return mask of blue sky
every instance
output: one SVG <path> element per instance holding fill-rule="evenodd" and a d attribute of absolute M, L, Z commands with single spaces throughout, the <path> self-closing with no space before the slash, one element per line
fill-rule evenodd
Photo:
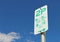
<path fill-rule="evenodd" d="M 20 33 L 20 37 L 22 37 L 18 40 L 15 41 L 18 42 L 40 42 L 40 34 L 36 35 L 35 36 L 32 32 L 34 31 L 34 11 L 38 8 L 45 5 L 48 5 L 48 13 L 49 19 L 48 17 L 49 21 L 49 30 L 47 32 L 46 38 L 47 36 L 47 42 L 60 42 L 60 32 L 59 34 L 60 30 L 60 0 L 0 0 L 0 32 L 3 33 L 15 32 Z"/>

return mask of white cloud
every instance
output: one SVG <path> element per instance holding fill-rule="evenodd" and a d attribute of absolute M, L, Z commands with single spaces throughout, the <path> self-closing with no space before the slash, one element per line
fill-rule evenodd
<path fill-rule="evenodd" d="M 31 38 L 27 38 L 26 40 L 25 38 L 26 42 L 35 42 L 35 40 Z"/>
<path fill-rule="evenodd" d="M 20 37 L 18 33 L 12 32 L 7 34 L 3 33 L 0 33 L 0 42 L 12 42 L 16 40 L 14 39 L 19 39 Z"/>
<path fill-rule="evenodd" d="M 32 40 L 31 40 L 27 40 L 27 42 L 36 42 Z"/>

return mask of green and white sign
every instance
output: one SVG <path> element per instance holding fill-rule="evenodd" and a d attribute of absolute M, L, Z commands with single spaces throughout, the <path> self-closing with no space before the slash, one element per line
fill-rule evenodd
<path fill-rule="evenodd" d="M 38 34 L 42 32 L 44 32 L 48 30 L 48 14 L 47 9 L 47 5 L 46 5 L 42 7 L 37 9 L 36 11 L 35 9 L 34 21 L 34 34 Z"/>

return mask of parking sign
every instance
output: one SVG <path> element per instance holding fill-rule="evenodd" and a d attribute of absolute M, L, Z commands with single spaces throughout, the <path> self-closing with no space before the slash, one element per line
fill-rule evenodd
<path fill-rule="evenodd" d="M 48 14 L 47 9 L 47 5 L 46 5 L 42 7 L 37 9 L 36 11 L 35 9 L 34 20 L 34 34 L 38 34 L 42 32 L 44 32 L 48 30 Z"/>

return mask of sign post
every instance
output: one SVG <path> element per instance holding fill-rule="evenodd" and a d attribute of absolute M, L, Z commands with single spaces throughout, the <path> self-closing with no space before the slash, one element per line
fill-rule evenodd
<path fill-rule="evenodd" d="M 34 21 L 34 34 L 36 35 L 37 34 L 41 34 L 41 42 L 46 42 L 46 32 L 48 29 L 48 16 L 47 9 L 47 5 L 46 5 L 42 7 L 37 9 L 36 11 L 35 9 Z"/>
<path fill-rule="evenodd" d="M 44 33 L 41 33 L 41 42 L 46 42 L 46 32 L 42 32 Z"/>

